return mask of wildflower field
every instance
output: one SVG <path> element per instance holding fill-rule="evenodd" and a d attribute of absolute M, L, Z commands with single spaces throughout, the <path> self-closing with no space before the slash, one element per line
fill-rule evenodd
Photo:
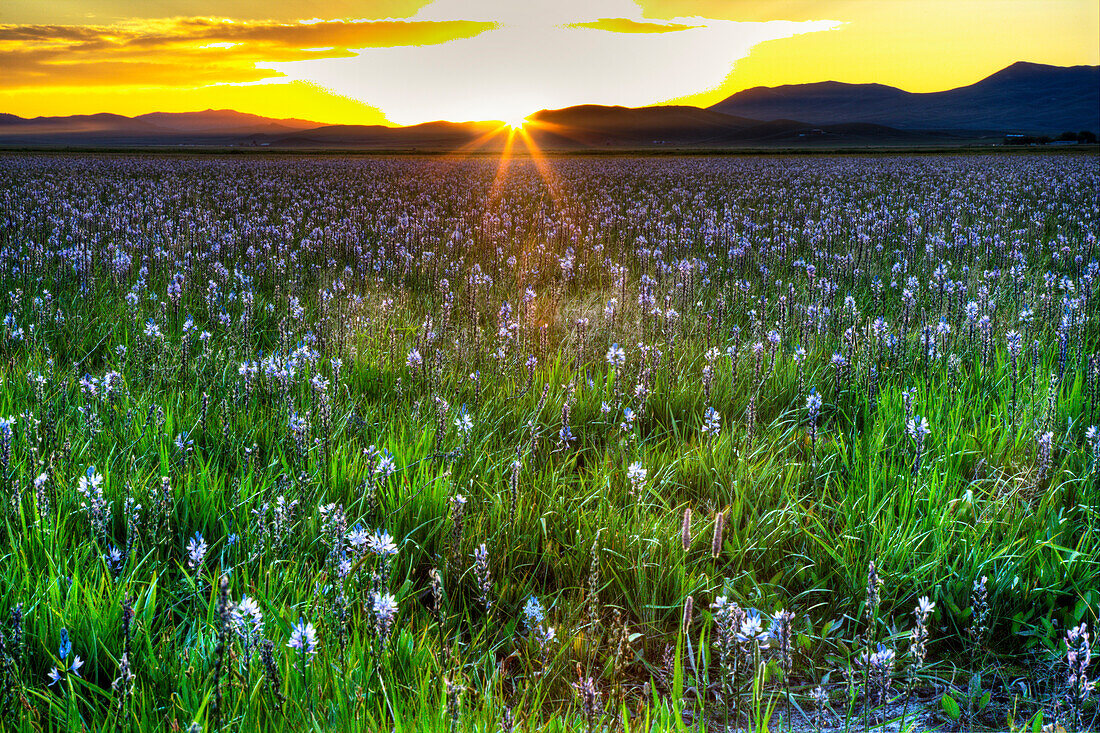
<path fill-rule="evenodd" d="M 1100 603 L 1100 169 L 1095 154 L 701 157 L 475 158 L 10 154 L 0 157 L 0 482 L 0 730 L 404 731 L 913 730 L 1098 730 L 1091 651 Z"/>

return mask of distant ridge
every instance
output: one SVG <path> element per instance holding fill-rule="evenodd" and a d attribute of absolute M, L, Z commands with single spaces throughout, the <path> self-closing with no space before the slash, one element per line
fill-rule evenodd
<path fill-rule="evenodd" d="M 183 131 L 200 132 L 239 130 L 255 131 L 273 128 L 296 129 L 307 129 L 319 127 L 326 123 L 293 118 L 274 119 L 227 109 L 219 110 L 208 109 L 200 112 L 169 113 L 157 112 L 140 115 L 134 118 L 148 122 L 161 128 Z"/>
<path fill-rule="evenodd" d="M 0 115 L 0 135 L 41 136 L 63 135 L 70 136 L 109 134 L 143 134 L 163 132 L 163 130 L 148 122 L 111 113 L 98 113 L 87 115 L 57 116 L 42 116 L 28 119 L 8 114 Z"/>
<path fill-rule="evenodd" d="M 707 109 L 688 106 L 664 105 L 634 108 L 588 104 L 535 112 L 523 133 L 540 148 L 557 150 L 827 146 L 958 144 L 977 141 L 1000 142 L 1006 133 L 1048 134 L 1100 130 L 1100 66 L 1059 67 L 1019 62 L 971 85 L 941 92 L 912 93 L 880 84 L 851 84 L 831 81 L 744 90 Z M 461 148 L 499 150 L 507 144 L 509 133 L 500 121 L 451 122 L 437 121 L 403 127 L 376 125 L 332 125 L 296 118 L 268 118 L 235 110 L 209 110 L 181 113 L 154 112 L 132 118 L 108 113 L 27 119 L 0 113 L 0 145 L 109 147 L 144 146 L 268 147 L 275 149 L 453 150 Z"/>
<path fill-rule="evenodd" d="M 913 93 L 880 84 L 852 84 L 831 82 L 751 88 L 737 93 L 710 107 L 713 111 L 761 119 L 792 118 L 819 125 L 853 122 L 873 123 L 908 130 L 982 130 L 1008 132 L 1053 133 L 1100 129 L 1100 66 L 1061 67 L 1024 62 L 1018 62 L 971 85 L 934 93 Z"/>
<path fill-rule="evenodd" d="M 204 111 L 176 113 L 157 112 L 130 117 L 109 113 L 82 115 L 24 118 L 8 114 L 0 114 L 0 141 L 53 142 L 68 144 L 102 144 L 194 142 L 214 141 L 223 142 L 235 141 L 243 135 L 291 133 L 299 130 L 320 127 L 323 123 L 292 118 L 274 119 L 237 111 L 208 109 Z"/>

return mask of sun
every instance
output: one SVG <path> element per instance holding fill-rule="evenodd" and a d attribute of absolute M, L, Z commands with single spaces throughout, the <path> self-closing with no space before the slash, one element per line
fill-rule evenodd
<path fill-rule="evenodd" d="M 507 120 L 504 120 L 504 124 L 512 130 L 521 130 L 527 123 L 527 119 L 524 117 L 519 117 Z"/>

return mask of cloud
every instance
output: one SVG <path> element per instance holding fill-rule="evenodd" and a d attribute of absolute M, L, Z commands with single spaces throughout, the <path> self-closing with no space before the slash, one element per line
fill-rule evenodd
<path fill-rule="evenodd" d="M 167 20 L 135 21 L 108 26 L 44 25 L 0 25 L 0 88 L 7 89 L 44 86 L 198 86 L 206 84 L 252 82 L 284 76 L 271 63 L 356 56 L 349 48 L 425 46 L 476 35 L 493 27 L 492 23 L 463 21 L 369 20 L 333 20 L 305 23 L 239 22 L 207 18 L 179 18 Z"/>
<path fill-rule="evenodd" d="M 603 18 L 595 21 L 567 24 L 571 28 L 586 28 L 621 33 L 656 33 L 675 32 L 705 27 L 698 25 L 687 25 L 676 23 L 646 22 L 623 18 Z"/>
<path fill-rule="evenodd" d="M 839 23 L 831 20 L 744 22 L 691 17 L 657 21 L 643 17 L 640 6 L 630 0 L 561 0 L 551 3 L 516 2 L 512 0 L 436 0 L 413 15 L 413 20 L 495 22 L 496 26 L 477 35 L 425 47 L 352 48 L 356 56 L 344 59 L 307 60 L 271 64 L 290 78 L 307 80 L 380 107 L 389 119 L 404 125 L 432 119 L 514 119 L 541 109 L 589 103 L 641 106 L 719 87 L 734 65 L 760 42 L 839 27 Z"/>
<path fill-rule="evenodd" d="M 553 3 L 510 0 L 434 0 L 405 18 L 294 21 L 237 21 L 205 17 L 130 20 L 108 25 L 0 24 L 0 91 L 58 88 L 149 89 L 191 89 L 211 85 L 301 81 L 380 108 L 388 119 L 402 125 L 437 119 L 514 119 L 541 109 L 589 103 L 641 106 L 719 88 L 737 62 L 758 43 L 838 27 L 838 22 L 825 20 L 743 22 L 691 16 L 660 19 L 645 16 L 634 0 L 557 0 Z"/>
<path fill-rule="evenodd" d="M 597 21 L 602 18 L 626 18 L 639 21 L 643 20 L 641 7 L 633 0 L 554 0 L 550 2 L 505 0 L 436 0 L 422 7 L 413 18 L 417 20 L 444 21 L 459 19 L 494 22 L 501 25 L 534 27 L 560 25 Z"/>

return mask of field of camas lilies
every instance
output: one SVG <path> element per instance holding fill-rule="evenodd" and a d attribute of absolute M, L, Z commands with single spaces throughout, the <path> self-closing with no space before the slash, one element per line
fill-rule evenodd
<path fill-rule="evenodd" d="M 0 730 L 337 731 L 1095 730 L 1100 725 L 1090 647 L 1100 603 L 1100 170 L 1095 155 L 474 159 L 357 157 L 30 155 L 0 157 L 0 482 Z"/>

